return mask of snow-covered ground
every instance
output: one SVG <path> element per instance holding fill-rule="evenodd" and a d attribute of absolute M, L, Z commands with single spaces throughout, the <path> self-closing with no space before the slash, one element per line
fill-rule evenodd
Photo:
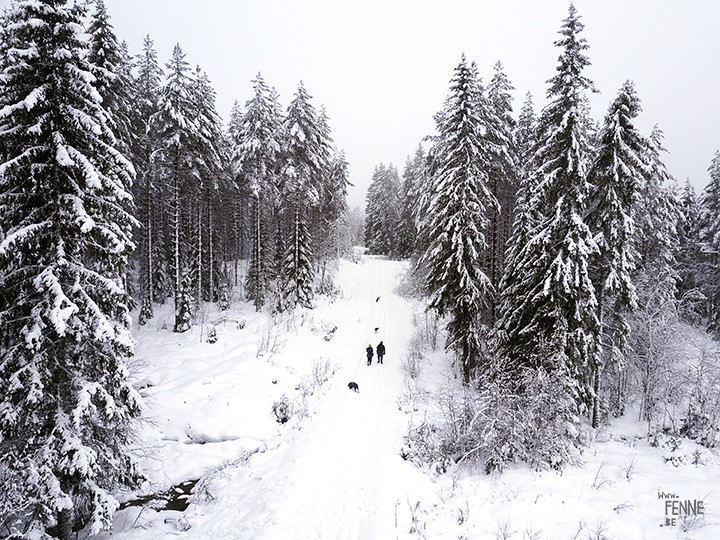
<path fill-rule="evenodd" d="M 157 510 L 133 505 L 117 512 L 114 531 L 100 534 L 103 539 L 137 540 L 184 537 L 194 539 L 334 539 L 371 540 L 516 538 L 543 539 L 715 539 L 720 538 L 720 456 L 685 440 L 673 453 L 668 446 L 651 447 L 643 425 L 627 418 L 599 432 L 583 455 L 583 466 L 536 473 L 523 465 L 493 476 L 465 468 L 442 475 L 426 474 L 400 455 L 408 423 L 423 420 L 423 399 L 408 400 L 409 387 L 416 396 L 455 384 L 447 357 L 440 351 L 428 355 L 419 381 L 409 385 L 400 362 L 413 331 L 412 316 L 415 306 L 393 292 L 405 269 L 405 264 L 365 256 L 357 263 L 342 261 L 335 281 L 342 293 L 333 300 L 319 296 L 316 309 L 297 313 L 272 323 L 249 304 L 236 303 L 228 313 L 206 312 L 203 324 L 184 334 L 173 334 L 170 312 L 160 310 L 147 326 L 135 329 L 138 385 L 146 399 L 146 418 L 138 444 L 138 455 L 147 479 L 146 491 L 162 492 L 189 480 L 196 481 L 187 510 Z M 673 516 L 673 501 L 702 501 L 704 514 L 692 521 Z M 384 365 L 366 365 L 365 348 L 383 341 L 388 350 Z M 287 423 L 278 424 L 272 408 L 286 397 L 294 412 Z M 217 329 L 218 340 L 213 345 L 205 341 L 210 323 Z M 359 394 L 347 389 L 350 381 L 358 382 Z"/>

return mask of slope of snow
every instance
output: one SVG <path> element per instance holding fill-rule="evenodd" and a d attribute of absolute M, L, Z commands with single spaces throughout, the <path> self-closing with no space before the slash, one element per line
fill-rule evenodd
<path fill-rule="evenodd" d="M 218 343 L 206 343 L 207 325 L 179 335 L 173 333 L 169 309 L 160 312 L 146 328 L 136 328 L 138 385 L 145 396 L 147 411 L 137 450 L 150 492 L 164 491 L 187 480 L 199 480 L 185 512 L 131 506 L 116 513 L 114 531 L 100 534 L 99 539 L 141 540 L 180 536 L 193 539 L 432 539 L 517 538 L 597 539 L 679 538 L 714 539 L 720 537 L 719 493 L 720 460 L 716 454 L 686 441 L 676 450 L 650 447 L 642 424 L 626 419 L 597 434 L 596 440 L 584 451 L 584 466 L 538 473 L 520 465 L 496 476 L 463 467 L 439 476 L 424 473 L 399 455 L 409 422 L 421 422 L 431 406 L 420 398 L 408 406 L 408 386 L 400 362 L 412 333 L 412 305 L 393 292 L 406 265 L 366 256 L 359 264 L 342 260 L 336 282 L 342 292 L 335 300 L 320 296 L 315 310 L 299 312 L 272 323 L 249 304 L 238 303 L 229 314 L 204 313 L 204 320 L 217 328 Z M 428 355 L 416 395 L 455 384 L 447 356 L 440 351 Z M 703 501 L 705 514 L 696 520 L 665 525 L 665 501 L 658 493 Z M 365 348 L 383 341 L 388 349 L 384 365 L 366 365 Z M 277 422 L 271 408 L 285 396 L 292 403 L 293 415 L 285 425 Z M 348 390 L 350 380 L 359 383 L 360 393 Z"/>

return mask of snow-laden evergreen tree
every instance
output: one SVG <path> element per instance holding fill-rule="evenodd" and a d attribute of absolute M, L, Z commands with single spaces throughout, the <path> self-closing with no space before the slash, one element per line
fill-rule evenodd
<path fill-rule="evenodd" d="M 661 152 L 667 152 L 662 143 L 665 135 L 656 125 L 650 135 L 645 160 L 650 170 L 639 189 L 635 215 L 635 226 L 634 244 L 639 257 L 638 273 L 648 273 L 651 279 L 657 278 L 662 281 L 665 295 L 670 297 L 675 295 L 677 276 L 675 254 L 678 244 L 677 225 L 679 221 L 679 212 L 680 202 L 673 188 L 674 180 L 661 159 Z"/>
<path fill-rule="evenodd" d="M 678 238 L 678 251 L 676 255 L 679 277 L 677 285 L 677 296 L 681 299 L 685 298 L 692 303 L 692 312 L 687 314 L 691 321 L 696 322 L 708 315 L 707 309 L 708 305 L 709 291 L 706 286 L 705 277 L 709 277 L 709 259 L 703 251 L 700 236 L 700 203 L 694 188 L 689 179 L 687 178 L 679 197 L 680 221 L 677 228 Z"/>
<path fill-rule="evenodd" d="M 266 289 L 271 276 L 268 266 L 271 254 L 265 253 L 268 246 L 267 237 L 271 225 L 268 204 L 277 198 L 276 190 L 280 164 L 281 141 L 280 136 L 280 118 L 275 106 L 275 99 L 259 72 L 253 83 L 255 95 L 245 104 L 245 110 L 237 126 L 236 144 L 233 153 L 233 165 L 243 191 L 248 193 L 252 202 L 252 250 L 245 288 L 247 297 L 254 300 L 256 310 L 259 311 L 265 303 Z"/>
<path fill-rule="evenodd" d="M 220 278 L 216 249 L 217 238 L 215 233 L 216 209 L 220 198 L 221 186 L 224 182 L 225 147 L 223 137 L 222 122 L 215 108 L 215 92 L 206 74 L 197 65 L 193 88 L 198 133 L 195 166 L 194 174 L 197 178 L 198 185 L 194 205 L 194 240 L 191 252 L 191 266 L 196 294 L 196 308 L 204 301 L 214 301 L 216 294 L 216 286 Z"/>
<path fill-rule="evenodd" d="M 188 330 L 190 317 L 183 311 L 188 304 L 182 301 L 182 282 L 184 274 L 191 268 L 190 254 L 194 243 L 196 229 L 191 226 L 197 214 L 197 205 L 204 175 L 210 166 L 210 162 L 216 160 L 213 133 L 208 127 L 202 101 L 198 94 L 198 83 L 189 66 L 181 47 L 177 44 L 167 65 L 167 79 L 160 95 L 158 112 L 153 116 L 151 124 L 158 138 L 158 158 L 162 172 L 163 186 L 162 193 L 169 200 L 171 245 L 171 260 L 175 309 L 174 331 L 181 332 Z"/>
<path fill-rule="evenodd" d="M 89 50 L 83 29 L 85 2 L 50 0 L 15 1 L 0 23 L 3 34 L 0 56 L 0 300 L 0 504 L 3 509 L 3 531 L 13 537 L 49 538 L 43 531 L 53 526 L 55 536 L 69 540 L 72 530 L 88 525 L 91 535 L 109 527 L 118 504 L 112 494 L 122 486 L 136 486 L 140 477 L 127 451 L 131 419 L 140 413 L 141 399 L 128 382 L 127 361 L 133 353 L 128 301 L 123 277 L 133 245 L 130 188 L 134 174 L 132 165 L 117 148 L 119 143 L 110 128 L 111 120 L 94 85 L 96 68 L 87 61 Z"/>
<path fill-rule="evenodd" d="M 330 260 L 338 260 L 340 256 L 348 254 L 352 247 L 347 226 L 347 205 L 346 201 L 349 173 L 348 164 L 344 151 L 335 150 L 332 155 L 327 173 L 321 187 L 321 198 L 317 213 L 314 238 L 315 254 L 320 266 L 320 288 L 324 293 L 332 290 L 327 271 L 327 265 Z"/>
<path fill-rule="evenodd" d="M 141 308 L 137 324 L 145 324 L 153 315 L 153 303 L 163 303 L 172 291 L 165 236 L 166 228 L 162 225 L 165 215 L 157 181 L 157 169 L 153 157 L 158 146 L 155 130 L 151 128 L 151 120 L 159 109 L 159 98 L 163 73 L 157 61 L 157 54 L 150 36 L 145 36 L 142 51 L 137 57 L 135 65 L 137 73 L 132 86 L 133 107 L 131 116 L 134 135 L 132 152 L 137 176 L 135 187 L 135 197 L 138 208 L 138 216 L 141 226 L 136 235 L 138 239 L 140 301 Z"/>
<path fill-rule="evenodd" d="M 415 256 L 418 242 L 418 222 L 415 217 L 421 190 L 424 185 L 425 157 L 423 149 L 420 144 L 413 157 L 408 157 L 403 171 L 400 197 L 401 207 L 400 221 L 398 226 L 397 245 L 397 257 L 402 258 L 409 258 Z"/>
<path fill-rule="evenodd" d="M 343 252 L 347 253 L 351 247 L 347 239 L 347 205 L 346 200 L 349 183 L 349 165 L 346 159 L 344 151 L 337 149 L 333 144 L 329 122 L 325 107 L 321 106 L 318 116 L 318 122 L 320 131 L 328 149 L 324 171 L 320 173 L 319 202 L 313 208 L 310 214 L 310 232 L 312 239 L 314 255 L 318 265 L 320 276 L 318 289 L 326 292 L 334 290 L 327 269 L 328 262 L 333 259 L 337 260 Z"/>
<path fill-rule="evenodd" d="M 532 94 L 528 92 L 522 107 L 516 127 L 514 137 L 518 159 L 517 177 L 521 180 L 527 176 L 532 170 L 531 161 L 535 150 L 537 130 L 537 119 L 534 109 Z"/>
<path fill-rule="evenodd" d="M 704 278 L 708 299 L 709 330 L 717 335 L 720 331 L 720 267 L 718 263 L 720 250 L 720 150 L 715 155 L 708 170 L 710 181 L 702 192 L 699 204 L 699 236 L 702 243 L 702 249 L 708 262 Z"/>
<path fill-rule="evenodd" d="M 400 196 L 401 184 L 398 172 L 393 164 L 386 166 L 382 163 L 374 169 L 371 183 L 366 194 L 365 223 L 364 237 L 366 246 L 371 253 L 385 255 L 392 257 L 396 255 L 398 244 L 398 237 L 401 208 L 401 200 Z"/>
<path fill-rule="evenodd" d="M 629 329 L 623 314 L 635 310 L 638 304 L 636 289 L 632 279 L 637 259 L 633 243 L 634 227 L 633 213 L 640 186 L 650 174 L 650 168 L 646 160 L 649 141 L 647 136 L 634 126 L 634 121 L 641 111 L 641 106 L 632 81 L 626 81 L 609 107 L 599 134 L 599 145 L 596 158 L 590 172 L 590 180 L 593 186 L 590 197 L 590 207 L 586 220 L 594 235 L 599 250 L 592 260 L 593 278 L 598 304 L 598 317 L 600 324 L 600 360 L 608 367 L 622 357 Z M 596 397 L 599 390 L 601 365 L 594 374 L 594 389 Z M 597 396 L 593 408 L 593 424 L 596 428 L 598 424 Z"/>
<path fill-rule="evenodd" d="M 504 368 L 519 381 L 522 368 L 543 368 L 549 372 L 560 371 L 567 379 L 569 393 L 580 409 L 590 404 L 592 396 L 592 372 L 596 363 L 596 345 L 598 329 L 597 301 L 589 270 L 590 258 L 599 251 L 585 220 L 589 187 L 587 175 L 591 150 L 585 128 L 584 91 L 594 90 L 593 83 L 581 73 L 590 63 L 584 51 L 589 47 L 580 34 L 583 26 L 572 4 L 560 30 L 561 38 L 554 44 L 562 49 L 556 75 L 549 80 L 548 98 L 550 102 L 543 111 L 539 124 L 538 148 L 533 160 L 536 168 L 523 185 L 519 220 L 505 272 L 503 297 L 500 308 L 501 318 L 498 325 L 501 348 L 508 363 Z"/>
<path fill-rule="evenodd" d="M 495 289 L 498 289 L 502 273 L 507 242 L 511 234 L 514 209 L 518 189 L 517 174 L 518 157 L 514 134 L 516 122 L 512 116 L 512 96 L 510 92 L 515 89 L 503 70 L 502 64 L 498 61 L 494 67 L 494 74 L 488 86 L 488 106 L 483 108 L 489 112 L 486 124 L 489 128 L 485 136 L 493 142 L 493 149 L 489 177 L 489 188 L 499 203 L 499 211 L 491 213 L 489 217 L 488 240 L 487 273 Z M 495 304 L 493 301 L 490 323 L 494 323 L 495 315 Z"/>
<path fill-rule="evenodd" d="M 90 37 L 88 59 L 93 67 L 93 73 L 96 79 L 94 84 L 103 100 L 103 107 L 108 113 L 111 126 L 122 151 L 128 154 L 132 144 L 133 133 L 131 127 L 130 111 L 131 63 L 126 46 L 119 44 L 103 0 L 95 0 L 95 11 L 92 16 L 88 30 Z"/>
<path fill-rule="evenodd" d="M 449 315 L 447 348 L 454 350 L 460 360 L 465 382 L 471 381 L 483 354 L 485 331 L 480 320 L 482 312 L 491 306 L 494 291 L 491 281 L 483 271 L 483 263 L 488 248 L 486 236 L 489 215 L 498 211 L 498 203 L 488 186 L 489 172 L 492 156 L 484 136 L 487 132 L 487 112 L 483 110 L 484 101 L 475 63 L 467 64 L 464 54 L 450 81 L 450 91 L 443 108 L 435 117 L 437 135 L 432 137 L 432 146 L 429 151 L 433 162 L 430 184 L 428 215 L 422 225 L 431 244 L 424 256 L 429 268 L 427 281 L 431 296 L 429 305 L 442 317 Z"/>
<path fill-rule="evenodd" d="M 309 208 L 318 206 L 320 199 L 320 193 L 324 174 L 328 171 L 329 153 L 330 148 L 327 134 L 314 108 L 310 102 L 311 97 L 301 82 L 289 106 L 284 121 L 283 165 L 284 193 L 283 198 L 293 215 L 292 230 L 283 269 L 282 300 L 277 306 L 283 309 L 291 309 L 298 305 L 310 308 L 313 298 L 314 271 L 311 238 L 307 220 Z"/>

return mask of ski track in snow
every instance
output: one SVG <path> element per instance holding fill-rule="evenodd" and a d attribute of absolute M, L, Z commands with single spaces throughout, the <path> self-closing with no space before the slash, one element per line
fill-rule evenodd
<path fill-rule="evenodd" d="M 408 337 L 408 327 L 396 319 L 407 307 L 404 301 L 391 292 L 399 266 L 368 258 L 364 264 L 368 267 L 360 275 L 351 293 L 371 314 L 364 318 L 369 328 L 366 333 L 355 338 L 352 349 L 358 352 L 332 377 L 336 383 L 326 398 L 336 403 L 322 408 L 325 416 L 316 416 L 304 437 L 294 442 L 300 449 L 290 447 L 284 451 L 299 453 L 285 492 L 269 527 L 255 538 L 268 539 L 306 538 L 353 540 L 363 538 L 389 537 L 394 531 L 394 501 L 393 486 L 383 484 L 383 471 L 397 460 L 400 442 L 393 436 L 394 421 L 399 413 L 396 401 L 402 380 L 398 352 Z M 386 363 L 379 365 L 375 354 L 371 367 L 367 365 L 364 351 L 369 342 L 375 347 L 387 335 L 395 351 Z M 361 391 L 357 394 L 346 388 L 349 381 L 357 382 Z"/>

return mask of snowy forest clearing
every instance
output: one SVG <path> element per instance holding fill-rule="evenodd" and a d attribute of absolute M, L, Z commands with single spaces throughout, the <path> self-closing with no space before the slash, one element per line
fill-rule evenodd
<path fill-rule="evenodd" d="M 366 256 L 359 264 L 342 261 L 336 281 L 342 292 L 334 302 L 319 296 L 317 308 L 274 323 L 245 303 L 217 326 L 219 340 L 214 344 L 202 343 L 198 325 L 189 333 L 177 334 L 163 327 L 163 315 L 135 332 L 147 408 L 141 446 L 144 457 L 142 466 L 155 493 L 185 481 L 198 479 L 185 512 L 130 507 L 117 512 L 113 533 L 103 533 L 97 538 L 142 539 L 176 537 L 219 539 L 360 539 L 555 538 L 560 539 L 717 538 L 720 527 L 716 487 L 720 485 L 720 456 L 685 439 L 677 450 L 649 445 L 644 424 L 627 417 L 596 433 L 583 454 L 583 465 L 559 471 L 536 472 L 523 465 L 489 475 L 468 467 L 452 467 L 443 475 L 420 469 L 400 456 L 409 423 L 417 424 L 436 413 L 433 397 L 461 387 L 450 366 L 450 357 L 439 350 L 427 354 L 418 380 L 408 378 L 401 364 L 413 332 L 413 308 L 420 309 L 394 293 L 407 265 Z M 702 501 L 704 514 L 693 520 L 672 515 L 674 501 Z M 389 351 L 384 365 L 366 366 L 364 348 L 383 339 Z M 280 425 L 271 410 L 285 395 L 293 406 L 289 422 Z M 350 380 L 359 383 L 359 395 L 347 389 Z M 665 526 L 666 506 L 676 525 Z M 239 329 L 237 321 L 247 319 L 246 327 Z M 659 498 L 664 493 L 677 499 Z"/>

